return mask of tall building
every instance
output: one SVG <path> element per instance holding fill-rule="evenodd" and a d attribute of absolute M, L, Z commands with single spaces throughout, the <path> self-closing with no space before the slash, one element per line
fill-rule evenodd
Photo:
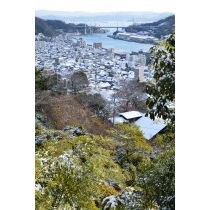
<path fill-rule="evenodd" d="M 146 66 L 146 56 L 143 54 L 139 54 L 139 62 L 141 66 Z"/>
<path fill-rule="evenodd" d="M 112 49 L 108 49 L 107 51 L 107 55 L 112 58 L 114 58 L 114 49 L 110 48 Z"/>
<path fill-rule="evenodd" d="M 139 69 L 139 82 L 144 82 L 144 66 L 140 66 Z"/>
<path fill-rule="evenodd" d="M 77 46 L 81 47 L 82 48 L 86 47 L 86 43 L 81 37 L 78 41 L 77 39 Z"/>
<path fill-rule="evenodd" d="M 46 42 L 44 41 L 35 41 L 35 50 L 38 49 L 45 48 L 46 44 Z"/>

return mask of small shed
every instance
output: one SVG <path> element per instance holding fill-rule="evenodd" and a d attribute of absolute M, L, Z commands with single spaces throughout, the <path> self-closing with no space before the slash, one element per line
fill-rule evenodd
<path fill-rule="evenodd" d="M 142 114 L 140 112 L 136 111 L 127 111 L 129 112 L 120 113 L 119 116 L 121 116 L 125 118 L 127 120 L 136 120 L 138 118 L 142 117 Z"/>
<path fill-rule="evenodd" d="M 166 128 L 166 125 L 163 120 L 159 118 L 153 121 L 154 120 L 152 120 L 148 117 L 142 116 L 141 118 L 135 121 L 135 124 L 139 126 L 139 128 L 143 133 L 144 137 L 148 140 L 150 140 L 154 137 L 164 129 Z"/>
<path fill-rule="evenodd" d="M 102 82 L 98 83 L 98 85 L 99 88 L 107 89 L 111 87 L 111 85 L 107 82 Z"/>
<path fill-rule="evenodd" d="M 120 123 L 125 123 L 129 121 L 124 118 L 120 116 L 115 116 L 114 118 L 112 117 L 109 118 L 109 122 L 110 121 L 115 124 Z"/>

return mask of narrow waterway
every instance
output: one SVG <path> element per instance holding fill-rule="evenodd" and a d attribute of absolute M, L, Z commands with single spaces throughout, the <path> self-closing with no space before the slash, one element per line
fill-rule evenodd
<path fill-rule="evenodd" d="M 94 41 L 95 42 L 102 42 L 102 47 L 105 48 L 110 48 L 117 49 L 121 50 L 125 52 L 131 53 L 132 51 L 137 52 L 140 50 L 143 50 L 144 52 L 148 52 L 149 50 L 153 45 L 149 44 L 137 43 L 133 42 L 129 42 L 121 40 L 113 39 L 106 36 L 112 34 L 113 34 L 114 30 L 110 30 L 110 32 L 101 34 L 83 35 L 74 36 L 77 38 L 83 38 L 86 42 L 88 44 L 92 45 Z"/>

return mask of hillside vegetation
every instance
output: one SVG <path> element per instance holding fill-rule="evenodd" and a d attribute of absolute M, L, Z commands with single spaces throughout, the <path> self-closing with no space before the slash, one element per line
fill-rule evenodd
<path fill-rule="evenodd" d="M 36 34 L 41 33 L 46 36 L 55 36 L 59 34 L 60 33 L 55 30 L 42 19 L 40 18 L 35 17 L 35 34 L 38 35 Z"/>
<path fill-rule="evenodd" d="M 107 122 L 102 121 L 99 117 L 86 106 L 79 101 L 76 95 L 61 95 L 48 91 L 36 92 L 35 140 L 36 144 L 35 150 L 36 170 L 35 178 L 36 188 L 36 209 L 40 210 L 45 209 L 71 209 L 102 210 L 108 209 L 127 210 L 131 208 L 136 210 L 149 208 L 158 209 L 165 207 L 170 207 L 167 209 L 174 209 L 174 134 L 169 132 L 157 137 L 150 143 L 145 140 L 142 133 L 136 125 L 132 124 L 121 124 L 114 126 Z"/>
<path fill-rule="evenodd" d="M 151 82 L 146 85 L 146 91 L 150 94 L 147 100 L 149 110 L 148 114 L 152 120 L 157 116 L 167 120 L 168 124 L 168 128 L 164 134 L 157 135 L 152 141 L 147 141 L 138 126 L 133 123 L 110 124 L 107 120 L 104 101 L 99 95 L 90 95 L 80 91 L 69 93 L 53 91 L 50 87 L 49 80 L 42 75 L 42 71 L 35 68 L 35 91 L 36 89 L 35 107 L 35 210 L 142 210 L 152 209 L 157 210 L 165 209 L 170 210 L 175 210 L 175 110 L 167 107 L 168 102 L 175 101 L 175 35 L 174 33 L 160 46 L 154 46 L 151 51 L 153 54 L 152 64 L 155 69 L 154 78 Z M 104 114 L 102 118 L 101 113 Z"/>
<path fill-rule="evenodd" d="M 171 34 L 175 29 L 175 15 L 173 15 L 155 22 L 149 23 L 139 24 L 135 24 L 127 27 L 125 30 L 127 32 L 137 33 L 138 32 L 149 32 L 149 34 L 154 36 L 158 38 L 162 38 L 160 37 L 163 36 Z"/>
<path fill-rule="evenodd" d="M 85 33 L 85 28 L 80 26 L 86 26 L 83 23 L 77 24 L 70 23 L 68 24 L 60 20 L 46 20 L 36 17 L 35 18 L 35 35 L 39 34 L 37 33 L 42 33 L 43 35 L 52 37 L 57 35 L 63 32 L 68 33 L 79 33 L 83 34 Z M 93 33 L 100 33 L 100 28 L 96 27 L 91 27 L 93 31 Z M 88 29 L 86 32 L 88 33 L 89 31 Z M 87 26 L 88 28 L 88 25 Z"/>
<path fill-rule="evenodd" d="M 79 102 L 75 95 L 72 94 L 68 95 L 54 95 L 49 92 L 51 91 L 46 91 L 39 94 L 37 94 L 37 100 L 36 98 L 37 104 L 36 103 L 37 111 L 41 110 L 43 115 L 44 114 L 47 118 L 49 123 L 53 129 L 63 130 L 66 126 L 79 126 L 81 127 L 89 133 L 94 134 L 103 134 L 107 131 L 105 130 L 110 127 L 110 123 L 101 121 L 94 112 L 91 112 L 88 107 L 86 107 L 80 103 Z"/>
<path fill-rule="evenodd" d="M 43 115 L 37 112 L 36 117 L 36 143 L 36 150 L 35 154 L 36 160 L 36 209 L 85 209 L 89 210 L 110 209 L 130 209 L 131 205 L 135 209 L 147 209 L 150 207 L 157 209 L 168 206 L 173 210 L 174 200 L 174 140 L 167 141 L 169 133 L 157 138 L 151 145 L 147 143 L 138 127 L 132 124 L 123 124 L 107 129 L 106 135 L 92 134 L 102 129 L 96 125 L 92 125 L 94 129 L 91 134 L 86 130 L 82 133 L 76 133 L 72 126 L 66 126 L 65 129 L 55 129 L 48 121 L 52 120 L 52 113 L 48 115 Z M 58 103 L 57 108 L 61 114 L 54 120 L 59 122 L 60 117 L 65 121 L 67 113 L 66 107 Z M 77 111 L 81 108 L 77 106 Z M 174 137 L 170 134 L 173 139 Z"/>

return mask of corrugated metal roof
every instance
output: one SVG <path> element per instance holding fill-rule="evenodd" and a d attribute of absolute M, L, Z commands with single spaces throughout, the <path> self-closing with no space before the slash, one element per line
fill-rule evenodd
<path fill-rule="evenodd" d="M 120 113 L 120 116 L 122 116 L 126 119 L 128 120 L 131 119 L 139 117 L 143 116 L 142 115 L 140 112 L 136 111 L 130 111 L 128 112 Z"/>
<path fill-rule="evenodd" d="M 166 127 L 166 124 L 162 121 L 164 120 L 158 119 L 157 119 L 154 121 L 152 120 L 148 117 L 142 116 L 141 118 L 135 121 L 135 124 L 137 124 L 142 132 L 143 132 L 144 137 L 148 140 L 149 140 L 155 136 L 157 134 L 164 128 Z"/>

